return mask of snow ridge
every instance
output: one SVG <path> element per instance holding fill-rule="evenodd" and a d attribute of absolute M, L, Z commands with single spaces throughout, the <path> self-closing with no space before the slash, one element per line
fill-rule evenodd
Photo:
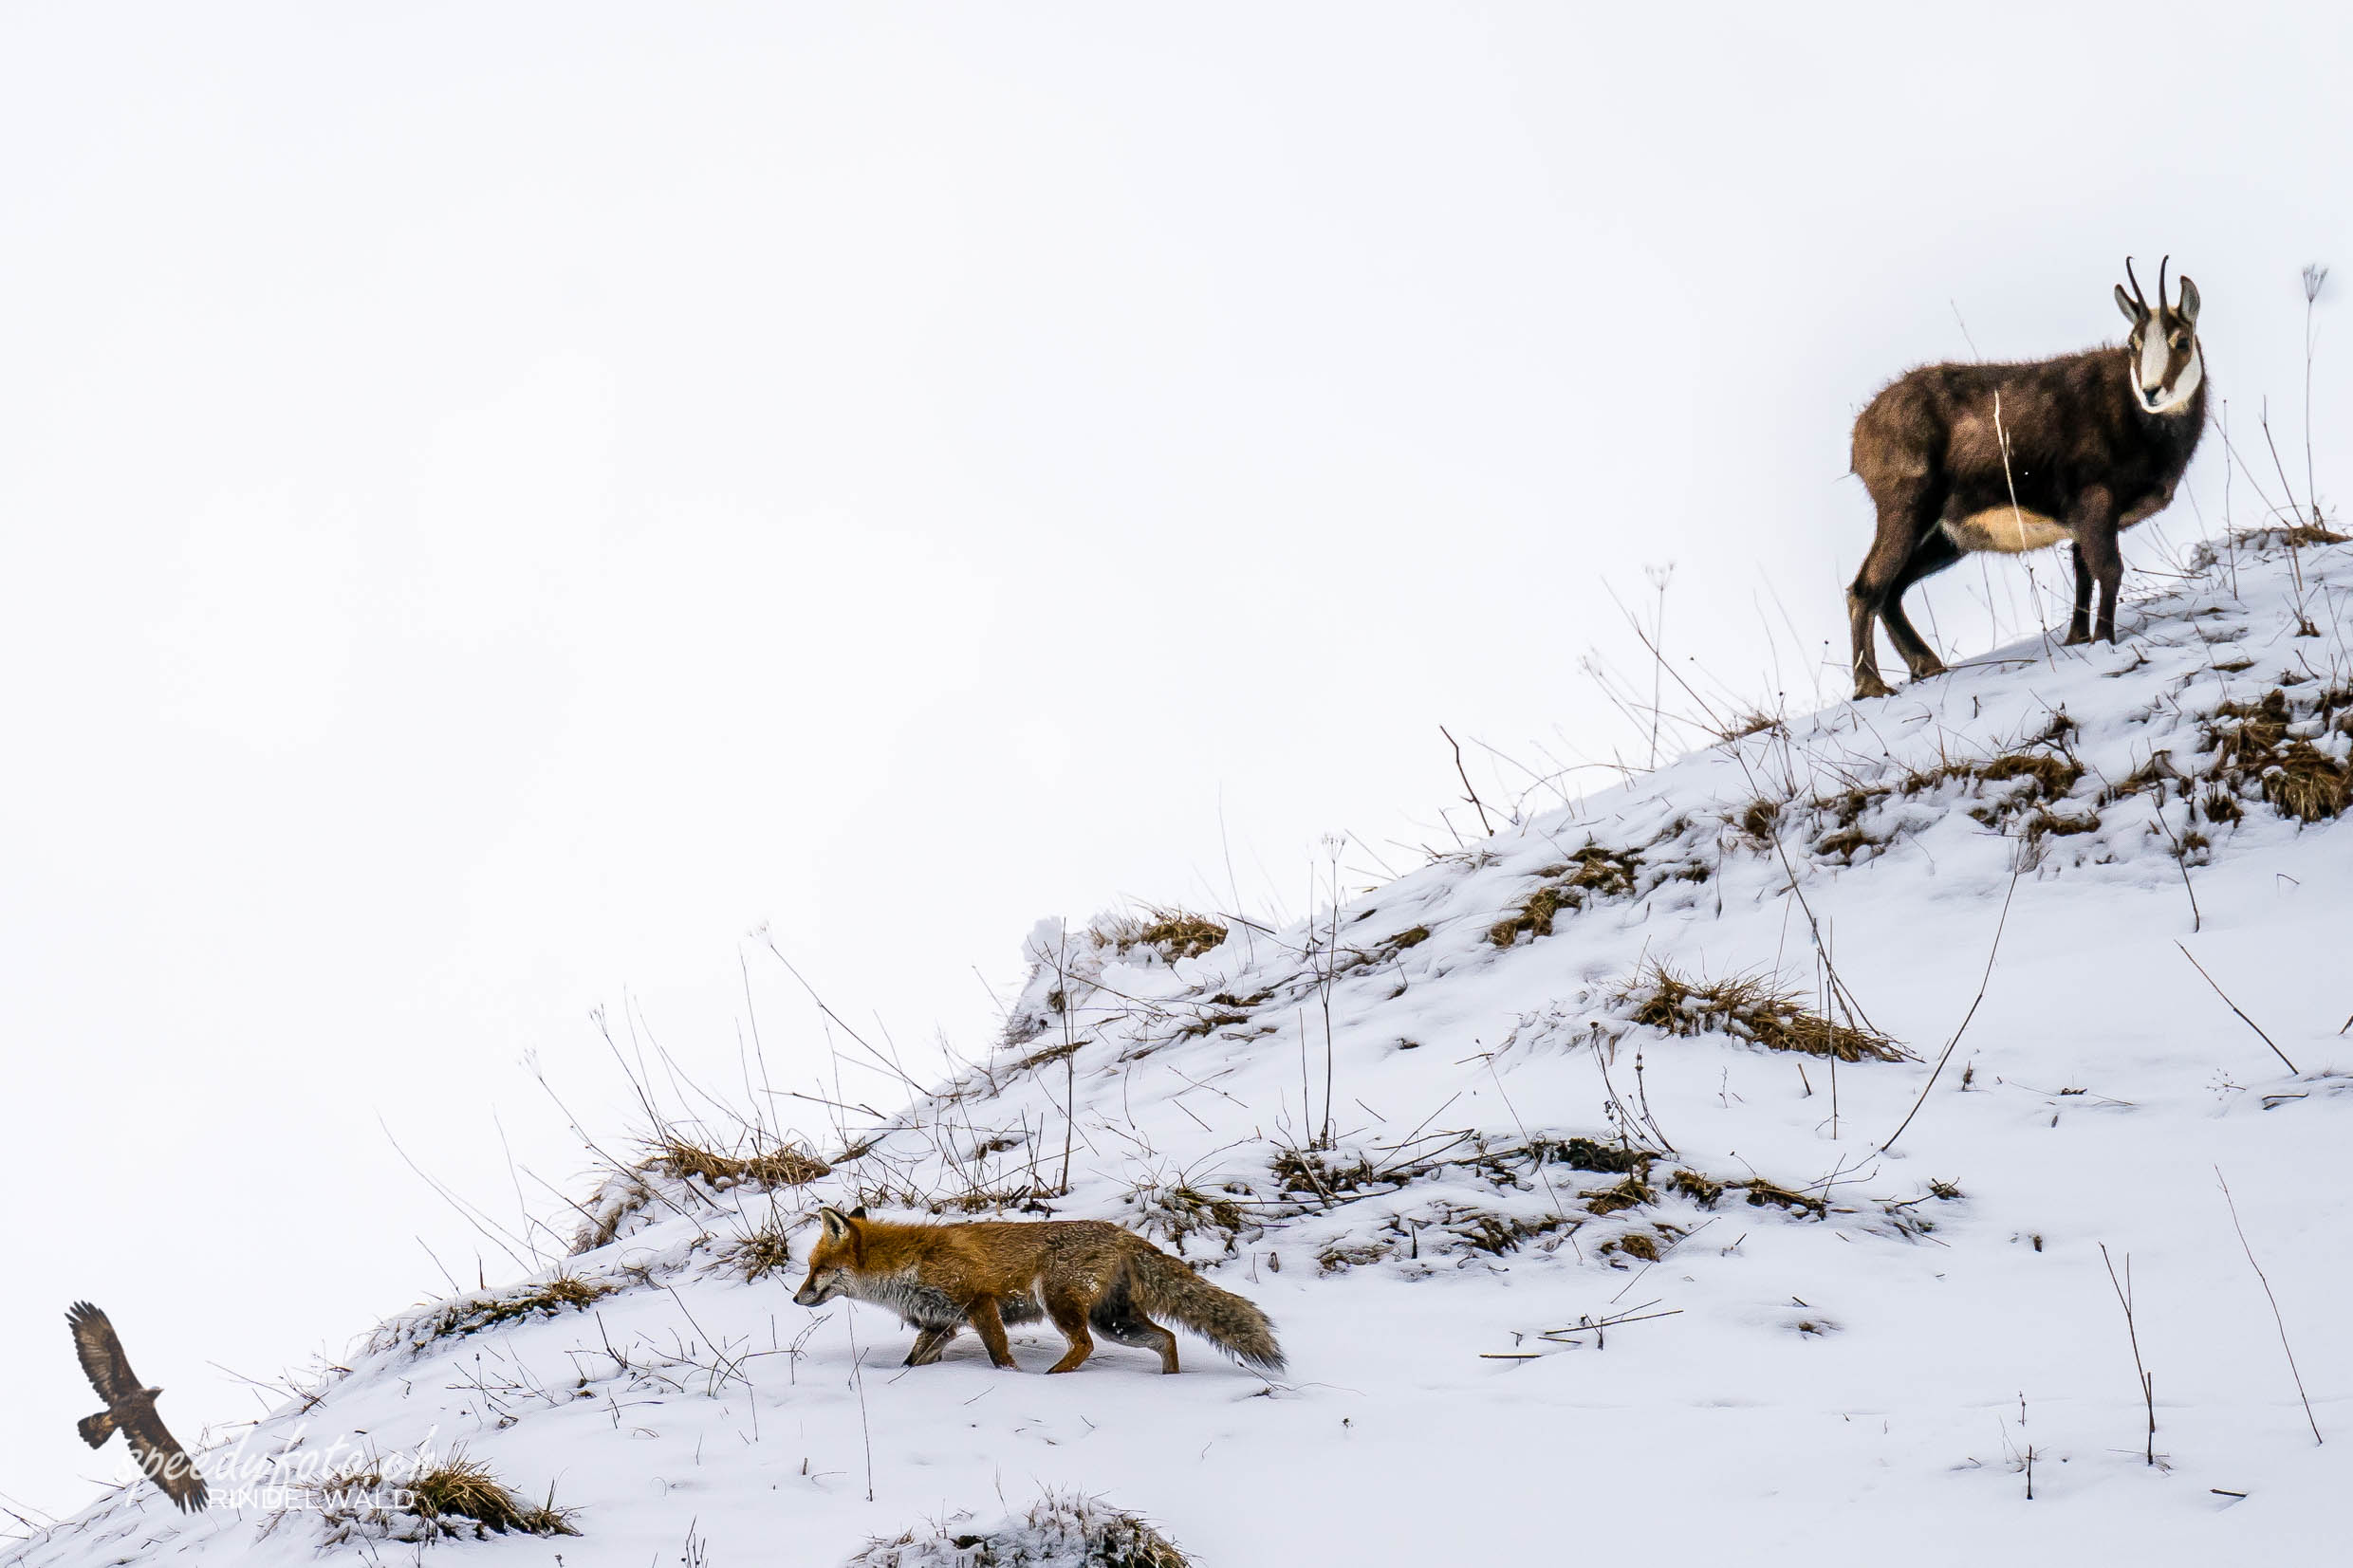
<path fill-rule="evenodd" d="M 1818 1533 L 1902 1541 L 1908 1561 L 2128 1551 L 2151 1563 L 2286 1553 L 2331 1529 L 2323 1465 L 2214 1188 L 2226 1169 L 2291 1327 L 2321 1429 L 2343 1426 L 2353 1358 L 2318 1336 L 2346 1275 L 2352 1206 L 2311 1175 L 2337 1160 L 2353 1061 L 2332 1032 L 2352 841 L 2336 821 L 2353 788 L 2353 662 L 2342 636 L 2353 551 L 2257 537 L 2143 600 L 2121 646 L 2018 645 L 1884 698 L 1777 721 L 1541 815 L 1279 930 L 1170 912 L 1039 924 L 1003 1037 L 978 1062 L 875 1124 L 847 1116 L 755 1169 L 617 1169 L 583 1206 L 577 1250 L 532 1280 L 405 1313 L 377 1329 L 330 1379 L 199 1461 L 269 1480 L 344 1442 L 400 1451 L 459 1443 L 526 1497 L 554 1489 L 583 1535 L 495 1549 L 569 1563 L 767 1559 L 835 1563 L 927 1518 L 1020 1511 L 1041 1486 L 1102 1495 L 1156 1518 L 1201 1561 L 1472 1561 L 1584 1544 L 1755 1562 L 1849 1560 Z M 934 1368 L 899 1370 L 908 1333 L 872 1308 L 798 1309 L 787 1299 L 818 1203 L 863 1203 L 893 1217 L 1117 1218 L 1274 1314 L 1296 1381 L 1269 1382 L 1188 1346 L 1179 1378 L 1114 1345 L 1067 1378 L 994 1373 L 968 1335 Z M 162 1555 L 269 1563 L 330 1550 L 316 1524 L 216 1484 L 227 1503 L 187 1520 L 127 1487 L 4 1559 L 46 1567 Z M 2153 1467 L 2101 1246 L 2132 1256 L 2166 1465 Z M 1785 1048 L 1759 998 L 1820 1027 L 1824 1051 Z M 2178 942 L 2265 1027 L 2268 1050 L 2174 949 Z M 1474 1517 L 1397 1504 L 1414 1495 L 1494 1499 Z M 1060 1341 L 1046 1328 L 1014 1335 L 1029 1369 Z"/>

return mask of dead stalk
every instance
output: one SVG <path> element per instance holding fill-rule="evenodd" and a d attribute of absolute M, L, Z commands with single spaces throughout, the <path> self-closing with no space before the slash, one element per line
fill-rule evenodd
<path fill-rule="evenodd" d="M 2289 1344 L 2281 1309 L 2263 1271 L 2255 1259 L 2235 1208 L 2235 1203 L 2218 1167 L 2215 1173 L 2233 1220 L 2233 1226 L 2249 1262 L 2270 1301 L 2283 1348 L 2317 1446 L 2324 1443 Z"/>
<path fill-rule="evenodd" d="M 1473 805 L 1478 814 L 1484 833 L 1491 838 L 1493 831 L 1481 801 L 1468 778 L 1458 744 L 1444 726 L 1440 726 L 1441 733 L 1449 742 L 1453 749 L 1458 775 L 1466 789 L 1466 802 Z"/>
<path fill-rule="evenodd" d="M 1944 1048 L 1914 1106 L 1895 1132 L 1880 1147 L 1881 1153 L 1889 1150 L 1916 1117 L 1960 1039 L 1965 1033 L 1986 993 L 1997 956 L 2010 904 L 2018 879 L 2024 868 L 2023 845 L 2013 859 L 2013 871 L 1997 925 L 1979 988 L 1961 1023 Z"/>
<path fill-rule="evenodd" d="M 2124 1314 L 2138 1380 L 2144 1401 L 2147 1421 L 2144 1458 L 2148 1466 L 2155 1467 L 2154 1441 L 2157 1425 L 2154 1411 L 2153 1378 L 2145 1368 L 2138 1341 L 2129 1254 L 2125 1256 L 2121 1280 L 2105 1245 L 2102 1243 L 2101 1249 L 2112 1285 Z"/>
<path fill-rule="evenodd" d="M 2231 1010 L 2251 1028 L 2294 1075 L 2301 1072 L 2265 1031 L 2230 998 L 2182 944 L 2177 940 L 2177 946 Z"/>

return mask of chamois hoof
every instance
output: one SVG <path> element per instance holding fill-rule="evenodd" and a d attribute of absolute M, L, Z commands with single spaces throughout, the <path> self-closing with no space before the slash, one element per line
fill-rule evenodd
<path fill-rule="evenodd" d="M 1856 700 L 1892 695 L 1892 692 L 1881 677 L 1875 674 L 1867 677 L 1858 679 L 1854 695 Z"/>

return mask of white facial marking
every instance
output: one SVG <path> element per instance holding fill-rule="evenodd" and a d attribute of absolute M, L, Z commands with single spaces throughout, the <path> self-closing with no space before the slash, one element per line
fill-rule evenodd
<path fill-rule="evenodd" d="M 2154 319 L 2144 328 L 2141 348 L 2134 372 L 2135 392 L 2144 410 L 2153 414 L 2172 414 L 2183 411 L 2202 379 L 2202 348 L 2193 338 L 2189 360 L 2169 390 L 2161 384 L 2171 355 L 2164 334 L 2156 329 L 2162 323 Z"/>
<path fill-rule="evenodd" d="M 2202 348 L 2194 342 L 2189 361 L 2177 379 L 2172 398 L 2159 412 L 2175 412 L 2185 407 L 2202 380 Z"/>
<path fill-rule="evenodd" d="M 2138 383 L 2143 394 L 2144 401 L 2153 402 L 2162 395 L 2160 390 L 2169 357 L 2169 350 L 2159 320 L 2153 319 L 2144 324 L 2138 374 Z"/>

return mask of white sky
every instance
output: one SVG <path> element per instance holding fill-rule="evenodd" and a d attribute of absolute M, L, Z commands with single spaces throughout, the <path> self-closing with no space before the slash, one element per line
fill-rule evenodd
<path fill-rule="evenodd" d="M 1843 692 L 1843 587 L 1871 530 L 1844 446 L 1859 403 L 1907 363 L 1971 353 L 2038 357 L 2113 337 L 2120 257 L 2170 251 L 2200 283 L 2210 370 L 2247 453 L 2264 394 L 2302 488 L 2302 264 L 2352 254 L 2344 14 L 2332 9 L 1260 7 L 10 7 L 0 21 L 0 1131 L 16 1174 L 0 1312 L 0 1494 L 64 1512 L 116 1461 L 80 1449 L 66 1303 L 106 1305 L 183 1438 L 255 1407 L 211 1361 L 266 1376 L 443 1284 L 427 1246 L 472 1284 L 479 1238 L 394 1153 L 512 1221 L 517 1165 L 576 1193 L 584 1157 L 520 1062 L 530 1052 L 603 1140 L 627 1119 L 590 1007 L 633 997 L 665 1047 L 715 1087 L 735 1083 L 745 950 L 774 1080 L 831 1072 L 805 999 L 747 932 L 763 924 L 837 1008 L 925 1058 L 935 1030 L 977 1052 L 1031 921 L 1136 898 L 1300 911 L 1324 833 L 1351 831 L 1402 870 L 1458 788 L 1437 725 L 1537 766 L 1640 743 L 1578 665 L 1590 647 L 1630 664 L 1618 609 L 1668 562 L 1667 648 L 1750 696 Z M 2352 351 L 2324 298 L 2314 404 L 2323 497 L 2344 470 Z M 1935 596 L 1948 654 L 1993 635 L 1973 595 L 2029 622 L 2021 572 L 1967 567 Z M 2211 439 L 2194 490 L 2218 522 L 2222 464 Z M 1491 800 L 1528 781 L 1473 747 Z"/>

